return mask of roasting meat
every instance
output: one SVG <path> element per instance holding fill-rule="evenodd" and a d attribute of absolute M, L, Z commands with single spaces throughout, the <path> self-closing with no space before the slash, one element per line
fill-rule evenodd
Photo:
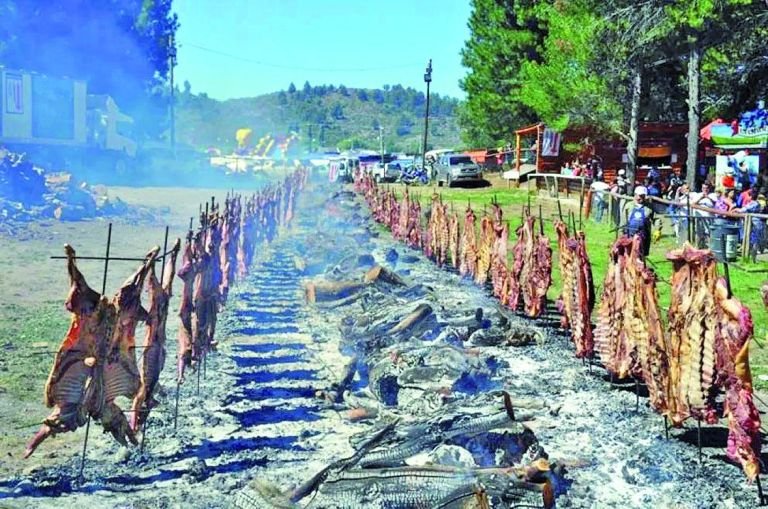
<path fill-rule="evenodd" d="M 536 235 L 534 231 L 535 219 L 531 216 L 527 216 L 518 231 L 518 239 L 513 251 L 515 256 L 513 269 L 509 277 L 509 306 L 516 310 L 519 300 L 519 296 L 522 294 L 526 314 L 530 317 L 538 317 L 544 309 L 546 300 L 546 293 L 551 283 L 551 249 L 548 239 L 542 235 Z"/>
<path fill-rule="evenodd" d="M 493 295 L 500 299 L 503 294 L 503 287 L 508 274 L 507 265 L 507 249 L 509 238 L 509 230 L 508 225 L 502 222 L 501 215 L 501 208 L 494 204 L 494 225 L 495 239 L 492 252 L 491 271 L 491 277 L 493 289 Z"/>
<path fill-rule="evenodd" d="M 116 324 L 112 335 L 102 354 L 98 356 L 99 365 L 102 369 L 101 379 L 94 377 L 96 383 L 103 382 L 104 392 L 104 406 L 101 421 L 105 431 L 111 432 L 115 439 L 123 445 L 127 445 L 127 439 L 136 444 L 136 439 L 122 411 L 115 401 L 119 397 L 133 399 L 139 390 L 140 380 L 135 354 L 135 332 L 138 321 L 147 319 L 147 312 L 142 308 L 140 298 L 146 276 L 153 265 L 160 248 L 156 247 L 147 254 L 144 264 L 124 282 L 112 300 L 116 315 Z"/>
<path fill-rule="evenodd" d="M 415 249 L 420 249 L 422 245 L 421 216 L 421 207 L 418 200 L 411 200 L 406 237 L 405 239 L 408 246 Z"/>
<path fill-rule="evenodd" d="M 146 333 L 140 373 L 140 384 L 137 394 L 133 401 L 131 426 L 135 432 L 147 418 L 150 410 L 159 404 L 155 398 L 160 375 L 165 363 L 166 353 L 165 347 L 166 339 L 166 326 L 169 303 L 172 293 L 172 285 L 175 274 L 176 261 L 180 247 L 180 239 L 177 239 L 164 269 L 163 280 L 162 284 L 156 277 L 155 265 L 151 264 L 147 280 L 149 299 L 149 306 Z"/>
<path fill-rule="evenodd" d="M 726 282 L 721 278 L 716 282 L 715 297 L 718 308 L 718 325 L 716 347 L 718 382 L 725 390 L 724 414 L 728 419 L 729 433 L 726 452 L 730 459 L 740 464 L 750 481 L 754 481 L 760 471 L 761 442 L 760 437 L 760 415 L 753 401 L 752 391 L 752 382 L 749 364 L 749 343 L 754 329 L 750 311 L 737 300 L 729 297 Z"/>
<path fill-rule="evenodd" d="M 669 415 L 675 425 L 679 425 L 690 416 L 711 422 L 717 421 L 714 412 L 715 350 L 718 316 L 715 300 L 716 262 L 710 250 L 698 250 L 687 244 L 682 248 L 668 253 L 667 258 L 673 262 L 672 297 L 669 312 L 669 351 L 670 373 Z"/>
<path fill-rule="evenodd" d="M 182 256 L 182 261 L 177 275 L 183 281 L 180 309 L 179 308 L 180 325 L 178 333 L 177 362 L 177 378 L 179 382 L 183 381 L 186 367 L 191 366 L 194 336 L 193 319 L 194 303 L 193 299 L 194 283 L 200 266 L 196 262 L 196 254 L 193 246 L 200 243 L 198 235 L 193 242 L 191 236 L 187 239 Z"/>
<path fill-rule="evenodd" d="M 546 306 L 546 294 L 551 284 L 552 252 L 549 239 L 543 235 L 537 235 L 532 256 L 528 261 L 532 267 L 522 289 L 526 314 L 530 317 L 536 317 L 540 316 Z"/>
<path fill-rule="evenodd" d="M 55 360 L 44 389 L 44 400 L 46 407 L 55 409 L 44 421 L 40 429 L 27 446 L 24 457 L 30 456 L 41 442 L 49 436 L 68 431 L 72 431 L 85 424 L 88 414 L 92 409 L 100 413 L 100 389 L 91 382 L 98 355 L 99 344 L 104 342 L 109 335 L 114 324 L 114 312 L 107 299 L 89 287 L 84 277 L 77 267 L 75 250 L 70 245 L 65 245 L 65 250 L 70 281 L 70 290 L 66 302 L 66 309 L 72 313 L 70 327 L 56 355 Z"/>
<path fill-rule="evenodd" d="M 232 209 L 233 205 L 228 198 L 225 202 L 225 206 L 220 225 L 221 240 L 218 246 L 218 255 L 221 277 L 218 289 L 219 297 L 219 302 L 223 304 L 226 303 L 231 282 L 230 276 L 231 262 L 229 254 L 232 244 L 236 241 L 233 236 Z"/>
<path fill-rule="evenodd" d="M 511 310 L 517 310 L 519 306 L 521 293 L 521 281 L 527 245 L 532 245 L 533 225 L 533 219 L 529 217 L 517 228 L 516 233 L 517 239 L 513 249 L 513 262 L 511 267 L 508 271 L 505 287 L 502 293 L 504 297 L 503 301 Z"/>
<path fill-rule="evenodd" d="M 478 245 L 477 268 L 474 279 L 475 283 L 479 285 L 484 285 L 488 279 L 493 256 L 493 252 L 496 236 L 492 219 L 485 215 L 481 220 L 480 227 L 480 240 Z"/>
<path fill-rule="evenodd" d="M 595 303 L 594 286 L 592 278 L 591 266 L 586 251 L 585 238 L 583 232 L 577 232 L 576 238 L 568 238 L 567 226 L 563 222 L 557 221 L 555 227 L 558 237 L 560 271 L 562 283 L 562 294 L 559 306 L 563 315 L 561 322 L 562 327 L 571 327 L 572 336 L 575 346 L 577 358 L 592 358 L 594 350 L 594 341 L 591 323 L 591 314 Z"/>
<path fill-rule="evenodd" d="M 632 247 L 632 239 L 623 236 L 618 239 L 611 248 L 608 267 L 603 285 L 603 290 L 598 313 L 597 325 L 594 332 L 596 349 L 606 370 L 622 378 L 627 376 L 633 360 L 628 343 L 628 332 L 625 322 L 625 311 L 627 307 L 627 295 L 632 284 L 627 275 L 627 267 Z"/>
<path fill-rule="evenodd" d="M 477 271 L 477 245 L 475 227 L 475 215 L 472 209 L 468 205 L 465 215 L 464 227 L 461 232 L 460 243 L 459 245 L 460 259 L 459 271 L 462 276 L 467 276 L 474 278 Z"/>
<path fill-rule="evenodd" d="M 410 213 L 410 201 L 407 187 L 399 204 L 399 217 L 397 225 L 397 228 L 392 230 L 394 237 L 399 240 L 406 240 L 408 232 Z"/>
<path fill-rule="evenodd" d="M 563 315 L 561 319 L 561 327 L 566 328 L 570 327 L 571 318 L 574 313 L 575 300 L 577 293 L 576 286 L 577 282 L 576 271 L 571 270 L 576 262 L 574 258 L 575 253 L 568 246 L 568 229 L 566 224 L 561 221 L 556 221 L 554 225 L 557 237 L 558 247 L 558 260 L 562 283 L 562 293 L 557 306 Z M 577 342 L 576 346 L 577 352 L 577 357 L 579 357 L 579 346 Z"/>
<path fill-rule="evenodd" d="M 448 219 L 448 251 L 450 252 L 451 260 L 451 264 L 453 268 L 458 269 L 460 265 L 460 235 L 459 218 L 457 213 L 452 213 Z"/>
<path fill-rule="evenodd" d="M 629 369 L 634 376 L 644 381 L 648 388 L 650 404 L 658 412 L 665 413 L 667 409 L 667 394 L 669 386 L 669 365 L 667 340 L 661 319 L 661 314 L 658 302 L 655 273 L 645 265 L 642 249 L 642 239 L 636 235 L 632 241 L 630 256 L 626 268 L 626 277 L 630 282 L 627 295 L 625 317 L 628 339 L 627 343 L 632 349 L 632 363 Z"/>

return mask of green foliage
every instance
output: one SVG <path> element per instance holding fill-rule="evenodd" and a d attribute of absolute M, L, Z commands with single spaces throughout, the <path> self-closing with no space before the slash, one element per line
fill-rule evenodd
<path fill-rule="evenodd" d="M 461 83 L 468 97 L 458 112 L 464 140 L 470 145 L 488 146 L 499 140 L 512 142 L 514 130 L 540 120 L 557 129 L 577 124 L 628 134 L 631 106 L 630 79 L 634 69 L 640 69 L 641 89 L 638 119 L 645 121 L 686 121 L 689 114 L 703 114 L 706 120 L 717 115 L 734 116 L 768 93 L 768 62 L 765 58 L 765 40 L 768 35 L 768 10 L 761 0 L 616 0 L 610 2 L 595 0 L 473 0 L 469 26 L 471 34 L 462 52 L 463 63 L 470 70 Z M 686 69 L 693 44 L 703 57 L 700 76 L 702 105 L 688 109 L 688 74 Z"/>
<path fill-rule="evenodd" d="M 514 130 L 537 119 L 535 113 L 521 101 L 519 94 L 521 82 L 519 71 L 524 62 L 539 59 L 539 50 L 546 32 L 546 20 L 538 18 L 531 9 L 537 2 L 529 1 L 495 0 L 473 0 L 469 26 L 471 35 L 462 52 L 462 63 L 470 72 L 459 84 L 467 94 L 467 99 L 460 109 L 459 116 L 463 139 L 469 146 L 490 146 L 498 140 L 514 140 Z"/>
<path fill-rule="evenodd" d="M 595 53 L 596 34 L 602 29 L 602 19 L 582 0 L 572 0 L 553 3 L 541 3 L 534 8 L 537 18 L 548 20 L 548 32 L 543 41 L 540 61 L 524 61 L 520 73 L 521 85 L 520 98 L 521 102 L 532 109 L 542 121 L 554 129 L 561 131 L 571 124 L 582 125 L 589 124 L 616 128 L 621 124 L 622 116 L 621 109 L 609 91 L 603 77 L 593 71 L 592 65 Z"/>
<path fill-rule="evenodd" d="M 236 129 L 246 127 L 253 129 L 253 140 L 268 134 L 280 136 L 292 131 L 298 132 L 301 140 L 295 147 L 309 147 L 310 127 L 314 147 L 352 147 L 379 150 L 379 127 L 383 128 L 382 134 L 386 151 L 421 151 L 425 96 L 423 92 L 393 84 L 388 90 L 349 89 L 344 86 L 312 86 L 307 83 L 300 92 L 282 91 L 253 98 L 216 101 L 200 94 L 180 95 L 177 106 L 177 139 L 203 150 L 212 146 L 228 151 L 234 149 Z M 458 100 L 432 93 L 430 104 L 430 136 L 427 145 L 451 148 L 460 144 L 456 115 Z"/>

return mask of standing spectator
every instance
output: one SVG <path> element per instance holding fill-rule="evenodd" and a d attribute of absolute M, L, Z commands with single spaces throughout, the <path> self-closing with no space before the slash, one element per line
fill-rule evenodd
<path fill-rule="evenodd" d="M 735 190 L 731 188 L 732 189 L 721 189 L 719 197 L 715 204 L 715 209 L 727 212 L 729 212 L 736 207 L 735 198 Z"/>
<path fill-rule="evenodd" d="M 625 177 L 625 170 L 622 169 L 618 171 L 618 175 L 614 185 L 614 192 L 622 195 L 626 195 L 628 191 L 628 182 Z"/>
<path fill-rule="evenodd" d="M 629 203 L 625 206 L 624 213 L 627 220 L 625 231 L 628 236 L 640 235 L 642 240 L 642 246 L 643 256 L 647 256 L 650 248 L 651 235 L 651 231 L 654 215 L 653 210 L 646 205 L 647 189 L 643 186 L 637 186 L 634 191 L 634 201 Z"/>
<path fill-rule="evenodd" d="M 648 196 L 655 197 L 660 197 L 662 193 L 661 194 L 661 189 L 656 179 L 648 178 L 649 181 L 647 186 L 648 192 Z"/>
<path fill-rule="evenodd" d="M 697 241 L 697 247 L 702 248 L 706 248 L 709 235 L 709 228 L 711 219 L 711 215 L 709 212 L 697 209 L 692 210 L 692 217 L 695 234 Z M 708 208 L 713 208 L 718 197 L 712 192 L 711 185 L 705 181 L 701 186 L 701 191 L 698 193 L 690 193 L 690 204 Z"/>
<path fill-rule="evenodd" d="M 739 171 L 735 178 L 736 178 L 736 186 L 741 192 L 748 191 L 751 186 L 751 179 L 747 165 L 745 161 L 741 161 L 738 167 Z"/>
<path fill-rule="evenodd" d="M 765 222 L 762 218 L 751 217 L 751 231 L 749 241 L 750 255 L 754 261 L 763 239 L 764 234 Z M 762 208 L 760 204 L 759 194 L 756 188 L 750 189 L 750 200 L 748 204 L 736 210 L 746 214 L 756 214 L 761 212 Z M 745 235 L 742 229 L 742 238 Z M 763 194 L 763 201 L 765 201 L 765 197 Z"/>
<path fill-rule="evenodd" d="M 746 207 L 752 200 L 752 193 L 748 183 L 745 188 L 738 196 L 736 202 L 738 207 Z"/>
<path fill-rule="evenodd" d="M 656 166 L 652 166 L 647 175 L 648 178 L 653 181 L 657 181 L 659 180 L 661 176 L 659 171 L 657 167 Z"/>
<path fill-rule="evenodd" d="M 611 187 L 603 181 L 602 174 L 599 174 L 591 185 L 590 188 L 592 192 L 595 212 L 595 221 L 599 223 L 602 219 L 604 213 L 607 208 L 608 201 L 607 200 L 607 193 Z"/>

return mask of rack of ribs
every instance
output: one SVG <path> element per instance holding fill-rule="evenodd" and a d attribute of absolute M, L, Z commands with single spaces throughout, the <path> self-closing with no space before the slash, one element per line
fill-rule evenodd
<path fill-rule="evenodd" d="M 177 378 L 179 382 L 183 381 L 185 369 L 191 365 L 193 354 L 194 335 L 193 320 L 194 302 L 193 298 L 194 286 L 200 267 L 197 258 L 201 241 L 199 232 L 194 238 L 188 237 L 182 256 L 182 261 L 177 275 L 183 281 L 180 309 L 179 308 L 180 325 L 178 333 L 177 360 Z"/>
<path fill-rule="evenodd" d="M 180 247 L 180 239 L 177 239 L 164 268 L 163 284 L 157 279 L 154 262 L 150 267 L 147 281 L 149 300 L 149 306 L 146 333 L 140 373 L 140 385 L 137 393 L 133 401 L 131 426 L 135 433 L 147 418 L 151 409 L 159 404 L 154 397 L 165 361 L 166 325 L 168 313 L 169 302 L 172 295 L 172 285 L 175 274 L 176 261 Z"/>
<path fill-rule="evenodd" d="M 496 204 L 494 204 L 494 222 L 493 226 L 495 234 L 495 238 L 492 251 L 491 272 L 491 278 L 494 296 L 501 298 L 503 291 L 503 287 L 508 273 L 507 266 L 509 231 L 508 225 L 502 222 L 502 217 L 501 208 Z"/>
<path fill-rule="evenodd" d="M 754 328 L 750 310 L 741 304 L 737 299 L 728 296 L 727 283 L 721 278 L 717 279 L 715 291 L 718 318 L 716 346 L 717 383 L 725 389 L 724 414 L 727 418 L 729 431 L 726 453 L 731 460 L 741 465 L 748 479 L 754 481 L 760 471 L 761 441 L 760 432 L 761 421 L 759 413 L 753 401 L 753 389 L 749 361 L 749 342 L 753 334 Z"/>
<path fill-rule="evenodd" d="M 135 398 L 140 386 L 140 378 L 135 355 L 135 331 L 139 320 L 147 321 L 148 314 L 141 304 L 141 294 L 146 276 L 154 264 L 160 248 L 155 246 L 146 256 L 144 263 L 124 282 L 111 302 L 116 314 L 116 323 L 112 335 L 98 359 L 98 366 L 101 372 L 99 381 L 104 386 L 104 405 L 100 419 L 105 432 L 110 432 L 118 442 L 126 446 L 129 439 L 134 445 L 137 443 L 135 435 L 121 409 L 115 402 L 118 397 Z"/>
<path fill-rule="evenodd" d="M 465 213 L 464 226 L 461 232 L 459 246 L 460 258 L 459 271 L 462 276 L 468 276 L 474 279 L 477 269 L 477 245 L 475 227 L 475 221 L 476 217 L 471 207 L 468 206 Z"/>
<path fill-rule="evenodd" d="M 597 324 L 594 333 L 596 349 L 604 366 L 609 373 L 615 374 L 622 378 L 629 374 L 629 368 L 633 360 L 628 342 L 627 328 L 625 324 L 625 311 L 627 307 L 628 295 L 632 290 L 631 286 L 633 282 L 627 277 L 627 267 L 633 240 L 623 235 L 612 246 L 609 256 L 609 265 L 604 279 L 602 296 L 598 310 Z"/>
<path fill-rule="evenodd" d="M 488 279 L 493 256 L 493 252 L 496 236 L 492 219 L 486 215 L 481 218 L 480 225 L 480 238 L 478 246 L 477 264 L 477 268 L 474 279 L 474 282 L 479 285 L 485 285 Z"/>
<path fill-rule="evenodd" d="M 681 425 L 686 418 L 691 417 L 703 419 L 710 423 L 714 422 L 715 346 L 717 323 L 717 310 L 715 301 L 716 261 L 711 251 L 695 249 L 686 243 L 683 248 L 669 252 L 666 258 L 673 262 L 672 297 L 669 310 L 669 343 L 670 377 L 669 413 L 674 425 Z"/>
<path fill-rule="evenodd" d="M 552 252 L 548 238 L 541 234 L 533 236 L 533 218 L 530 217 L 530 237 L 525 251 L 526 255 L 524 268 L 521 274 L 520 284 L 524 302 L 525 311 L 528 316 L 534 318 L 540 316 L 545 307 L 547 292 L 551 283 Z"/>
<path fill-rule="evenodd" d="M 461 256 L 460 253 L 460 230 L 458 213 L 454 212 L 448 217 L 448 250 L 450 253 L 450 263 L 453 268 L 458 269 L 460 265 Z"/>
<path fill-rule="evenodd" d="M 101 396 L 97 393 L 100 388 L 92 383 L 92 376 L 97 362 L 98 344 L 104 342 L 114 322 L 114 315 L 107 299 L 89 287 L 84 277 L 77 267 L 75 250 L 69 245 L 64 245 L 70 282 L 70 290 L 65 304 L 67 309 L 72 315 L 69 328 L 59 349 L 44 389 L 44 402 L 47 408 L 53 408 L 52 414 L 45 418 L 40 429 L 27 445 L 24 457 L 29 457 L 44 439 L 58 433 L 73 431 L 85 423 L 91 410 L 100 411 L 99 404 Z"/>

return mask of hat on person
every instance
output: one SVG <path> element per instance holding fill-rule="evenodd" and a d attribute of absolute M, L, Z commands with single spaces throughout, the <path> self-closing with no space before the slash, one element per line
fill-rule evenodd
<path fill-rule="evenodd" d="M 647 188 L 644 186 L 637 186 L 634 190 L 634 195 L 636 196 L 640 196 L 640 195 L 644 196 L 648 194 Z"/>
<path fill-rule="evenodd" d="M 618 175 L 621 176 L 625 175 L 625 170 L 622 169 L 618 171 Z"/>

